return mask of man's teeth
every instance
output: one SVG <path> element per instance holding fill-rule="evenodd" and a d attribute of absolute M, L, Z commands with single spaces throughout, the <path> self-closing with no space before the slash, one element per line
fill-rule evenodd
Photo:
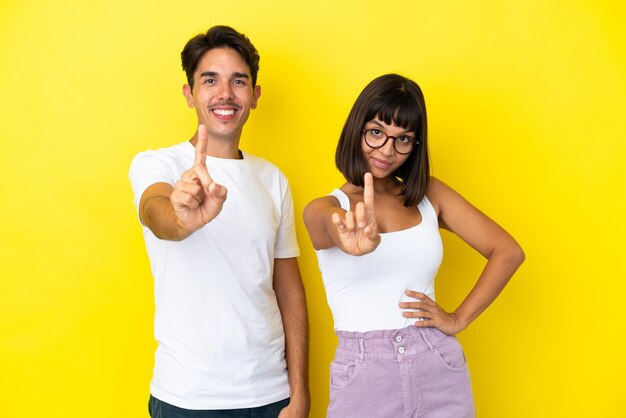
<path fill-rule="evenodd" d="M 234 114 L 236 110 L 232 109 L 227 110 L 223 109 L 214 109 L 213 112 L 219 115 L 225 116 L 229 116 Z"/>

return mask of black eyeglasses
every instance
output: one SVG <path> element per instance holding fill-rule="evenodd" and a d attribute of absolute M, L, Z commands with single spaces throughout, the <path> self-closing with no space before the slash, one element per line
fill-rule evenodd
<path fill-rule="evenodd" d="M 371 148 L 376 149 L 381 148 L 386 144 L 389 139 L 393 139 L 393 145 L 395 150 L 398 154 L 405 155 L 410 153 L 415 145 L 419 145 L 419 141 L 412 137 L 407 135 L 403 135 L 395 137 L 393 136 L 389 136 L 380 129 L 376 128 L 362 130 L 366 144 Z"/>

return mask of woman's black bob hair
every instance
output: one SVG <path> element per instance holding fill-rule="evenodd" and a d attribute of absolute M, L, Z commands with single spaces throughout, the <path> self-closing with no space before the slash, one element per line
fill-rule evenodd
<path fill-rule="evenodd" d="M 387 124 L 394 124 L 415 133 L 416 143 L 407 160 L 394 174 L 403 184 L 403 203 L 406 207 L 417 205 L 423 198 L 429 185 L 430 175 L 430 168 L 427 141 L 427 123 L 425 103 L 422 91 L 417 83 L 403 76 L 395 74 L 386 74 L 375 79 L 368 84 L 358 97 L 349 114 L 340 137 L 335 156 L 336 165 L 349 183 L 362 187 L 364 174 L 369 170 L 361 148 L 362 132 L 366 123 L 376 118 Z"/>

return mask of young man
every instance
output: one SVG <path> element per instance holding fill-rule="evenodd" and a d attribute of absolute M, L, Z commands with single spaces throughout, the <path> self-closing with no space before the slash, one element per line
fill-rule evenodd
<path fill-rule="evenodd" d="M 130 176 L 155 283 L 155 337 L 158 342 L 149 406 L 151 417 L 233 417 L 242 415 L 260 417 L 307 417 L 310 403 L 307 378 L 308 330 L 304 291 L 296 258 L 299 254 L 295 233 L 292 198 L 287 179 L 273 164 L 238 149 L 242 130 L 251 110 L 256 108 L 262 89 L 256 84 L 259 56 L 248 38 L 229 27 L 216 26 L 188 41 L 181 55 L 188 82 L 182 87 L 187 104 L 197 112 L 198 129 L 190 140 L 168 148 L 140 153 L 131 163 Z"/>

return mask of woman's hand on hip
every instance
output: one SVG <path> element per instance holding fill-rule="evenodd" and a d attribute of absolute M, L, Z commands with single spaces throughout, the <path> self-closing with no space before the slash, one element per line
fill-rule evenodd
<path fill-rule="evenodd" d="M 413 302 L 400 302 L 400 309 L 410 309 L 402 314 L 405 318 L 412 318 L 417 319 L 415 326 L 420 328 L 429 327 L 434 327 L 448 335 L 455 335 L 467 327 L 455 313 L 449 313 L 444 310 L 433 300 L 424 293 L 408 290 L 404 293 L 408 296 L 417 299 Z"/>

